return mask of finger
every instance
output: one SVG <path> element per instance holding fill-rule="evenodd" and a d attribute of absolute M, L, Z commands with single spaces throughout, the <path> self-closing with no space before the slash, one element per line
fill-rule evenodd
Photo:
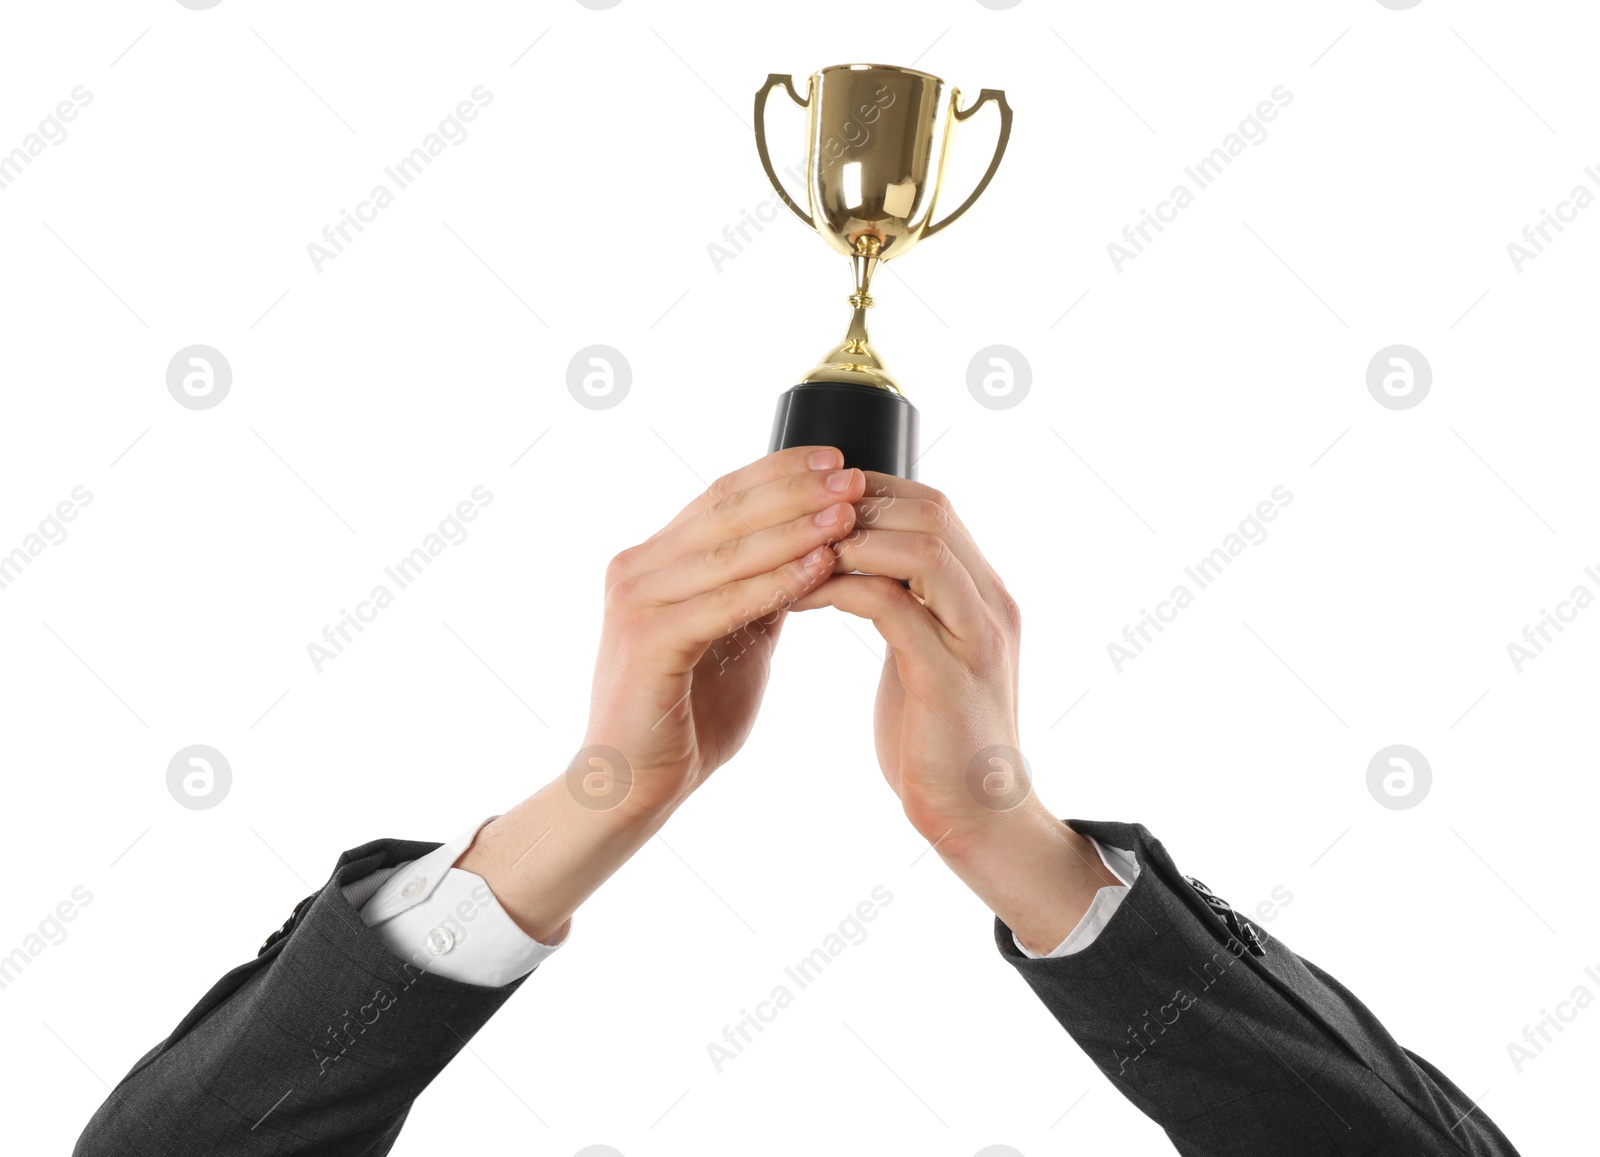
<path fill-rule="evenodd" d="M 690 553 L 663 568 L 643 574 L 635 582 L 637 596 L 657 605 L 683 602 L 733 582 L 766 574 L 807 554 L 811 550 L 848 536 L 855 525 L 856 508 L 838 492 L 821 492 L 835 500 L 813 512 L 807 509 L 812 502 L 799 502 L 802 512 L 786 521 L 754 532 L 728 537 Z M 787 486 L 782 482 L 768 485 Z"/>
<path fill-rule="evenodd" d="M 907 580 L 911 591 L 949 632 L 964 640 L 977 638 L 988 630 L 989 616 L 986 605 L 969 572 L 944 538 L 929 532 L 866 528 L 863 533 L 854 534 L 837 545 L 840 571 L 860 570 L 870 575 Z"/>
<path fill-rule="evenodd" d="M 894 579 L 881 575 L 837 574 L 794 602 L 790 609 L 797 612 L 830 606 L 855 616 L 871 620 L 892 651 L 898 654 L 926 654 L 929 648 L 939 643 L 939 627 L 928 610 Z"/>
<path fill-rule="evenodd" d="M 844 464 L 842 452 L 836 448 L 818 445 L 787 448 L 767 455 L 717 479 L 701 495 L 684 507 L 665 529 L 669 530 L 686 520 L 725 503 L 730 495 L 749 490 L 775 480 L 808 471 L 840 469 Z"/>
<path fill-rule="evenodd" d="M 867 472 L 864 497 L 859 504 L 858 534 L 875 529 L 920 531 L 940 535 L 963 564 L 986 602 L 993 606 L 997 604 L 1004 585 L 998 574 L 982 554 L 971 534 L 956 515 L 949 499 L 941 492 L 925 484 L 877 472 Z"/>
<path fill-rule="evenodd" d="M 838 559 L 825 543 L 798 560 L 787 562 L 766 573 L 727 583 L 691 599 L 661 608 L 659 616 L 670 639 L 678 646 L 691 668 L 708 644 L 757 621 L 769 625 L 798 599 L 816 589 L 832 573 Z"/>
<path fill-rule="evenodd" d="M 823 469 L 793 473 L 729 494 L 723 502 L 709 505 L 699 513 L 669 527 L 627 552 L 621 568 L 622 577 L 646 576 L 680 561 L 709 552 L 721 552 L 729 558 L 739 539 L 800 518 L 825 513 L 838 503 L 855 503 L 865 490 L 864 472 L 854 469 Z M 776 558 L 742 574 L 723 574 L 721 582 L 775 566 L 785 559 Z M 809 547 L 797 549 L 786 558 L 799 558 Z M 681 594 L 679 598 L 710 588 L 703 587 Z M 853 507 L 848 518 L 853 526 L 855 515 Z M 847 533 L 835 527 L 835 538 Z"/>

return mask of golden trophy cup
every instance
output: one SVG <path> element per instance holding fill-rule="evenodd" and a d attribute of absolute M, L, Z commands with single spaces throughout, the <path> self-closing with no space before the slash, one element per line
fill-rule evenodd
<path fill-rule="evenodd" d="M 961 217 L 986 189 L 1000 164 L 1010 136 L 1012 112 L 1001 90 L 983 89 L 970 107 L 960 109 L 960 91 L 938 77 L 908 68 L 847 63 L 821 69 L 811 76 L 805 100 L 797 93 L 790 74 L 771 74 L 755 96 L 755 138 L 763 168 L 784 204 L 837 251 L 851 258 L 854 276 L 851 320 L 844 340 L 779 400 L 769 452 L 796 445 L 833 445 L 843 450 L 846 465 L 914 479 L 918 413 L 871 345 L 865 312 L 875 304 L 869 289 L 878 264 L 903 254 Z M 933 218 L 956 122 L 967 120 L 991 100 L 997 107 L 1001 122 L 993 159 L 971 195 L 940 221 Z M 780 85 L 807 113 L 806 195 L 809 211 L 803 210 L 780 183 L 769 153 L 764 118 L 769 93 Z"/>

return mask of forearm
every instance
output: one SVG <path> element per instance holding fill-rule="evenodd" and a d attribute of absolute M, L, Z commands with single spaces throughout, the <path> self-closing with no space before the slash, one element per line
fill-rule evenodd
<path fill-rule="evenodd" d="M 1089 841 L 1050 814 L 1032 795 L 1025 804 L 1009 811 L 996 813 L 975 831 L 939 841 L 936 848 L 947 865 L 1015 934 L 1021 946 L 1042 956 L 1054 950 L 1080 922 L 1100 888 L 1122 883 L 1105 866 Z"/>
<path fill-rule="evenodd" d="M 1355 995 L 1182 872 L 1159 841 L 1140 825 L 1072 820 L 1072 826 L 1107 849 L 1122 849 L 1137 863 L 1136 878 L 1111 919 L 1083 950 L 1043 960 L 1020 953 L 1004 920 L 995 930 L 997 947 L 1118 1092 L 1165 1129 L 1182 1152 L 1211 1157 L 1276 1157 L 1282 1153 L 1356 1156 L 1459 1153 L 1480 1157 L 1515 1157 L 1515 1150 L 1471 1098 L 1436 1069 L 1404 1049 Z M 1385 958 L 1397 949 L 1358 924 L 1348 929 L 1352 949 Z"/>
<path fill-rule="evenodd" d="M 420 861 L 437 845 L 381 839 L 343 854 L 330 879 L 256 955 L 211 986 L 167 1038 L 138 1062 L 95 1114 L 74 1151 L 77 1157 L 267 1155 L 387 1154 L 414 1099 L 520 986 L 520 979 L 493 989 L 435 975 L 425 951 L 399 956 L 351 905 L 342 891 L 377 873 Z M 181 952 L 168 965 L 183 966 Z"/>
<path fill-rule="evenodd" d="M 625 801 L 608 809 L 594 809 L 577 802 L 564 775 L 484 827 L 455 867 L 481 875 L 502 907 L 517 925 L 532 938 L 548 945 L 560 941 L 575 910 L 660 829 L 676 806 L 636 807 Z"/>

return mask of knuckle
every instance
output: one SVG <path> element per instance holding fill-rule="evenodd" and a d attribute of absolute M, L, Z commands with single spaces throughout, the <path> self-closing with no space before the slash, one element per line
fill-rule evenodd
<path fill-rule="evenodd" d="M 608 562 L 605 577 L 607 589 L 632 576 L 635 571 L 640 548 L 636 546 L 623 549 Z"/>
<path fill-rule="evenodd" d="M 1021 612 L 1020 605 L 1007 589 L 1002 586 L 998 590 L 997 601 L 997 609 L 1001 623 L 1012 636 L 1020 634 L 1021 624 Z"/>
<path fill-rule="evenodd" d="M 739 584 L 729 583 L 718 588 L 712 595 L 712 602 L 714 607 L 729 618 L 729 622 L 737 626 L 736 620 L 742 593 Z"/>
<path fill-rule="evenodd" d="M 912 601 L 913 597 L 907 589 L 897 580 L 884 576 L 876 576 L 873 581 L 880 599 L 886 609 L 896 609 Z"/>
<path fill-rule="evenodd" d="M 714 571 L 725 570 L 733 564 L 740 552 L 743 538 L 731 537 L 720 542 L 706 551 L 704 556 L 707 567 Z"/>
<path fill-rule="evenodd" d="M 879 575 L 863 575 L 856 578 L 858 592 L 863 596 L 862 605 L 869 618 L 878 621 L 897 612 L 901 604 L 911 598 L 898 580 Z"/>
<path fill-rule="evenodd" d="M 922 523 L 942 536 L 946 536 L 954 529 L 955 521 L 952 509 L 948 501 L 936 501 L 932 499 L 924 499 L 921 503 L 920 514 Z"/>
<path fill-rule="evenodd" d="M 749 492 L 741 490 L 726 491 L 720 490 L 709 498 L 710 504 L 705 512 L 708 522 L 713 526 L 722 526 L 742 521 L 738 511 L 747 499 Z"/>
<path fill-rule="evenodd" d="M 997 626 L 993 629 L 984 631 L 971 645 L 969 651 L 968 664 L 975 675 L 987 675 L 1007 666 L 1009 662 L 1010 650 L 1005 635 Z"/>
<path fill-rule="evenodd" d="M 625 612 L 631 610 L 637 602 L 639 582 L 637 578 L 629 576 L 608 582 L 604 597 L 605 608 L 608 613 Z"/>
<path fill-rule="evenodd" d="M 931 569 L 944 569 L 952 560 L 953 556 L 948 546 L 941 537 L 930 533 L 919 533 L 912 539 L 912 549 L 916 561 Z"/>

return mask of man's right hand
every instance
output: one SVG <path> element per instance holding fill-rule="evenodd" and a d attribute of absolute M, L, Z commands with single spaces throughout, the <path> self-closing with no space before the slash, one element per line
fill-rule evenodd
<path fill-rule="evenodd" d="M 771 654 L 791 603 L 820 585 L 835 570 L 836 554 L 829 544 L 851 534 L 866 481 L 860 469 L 844 470 L 838 449 L 812 446 L 778 451 L 719 480 L 650 539 L 615 556 L 607 570 L 604 622 L 583 749 L 572 765 L 533 796 L 483 828 L 455 866 L 482 875 L 508 914 L 528 935 L 546 944 L 561 940 L 574 910 L 662 826 L 683 799 L 738 750 L 749 734 L 769 675 Z"/>
<path fill-rule="evenodd" d="M 651 808 L 674 805 L 738 750 L 750 733 L 770 670 L 770 659 L 790 604 L 819 586 L 833 571 L 837 557 L 828 545 L 852 533 L 866 481 L 862 470 L 844 469 L 838 449 L 812 446 L 777 451 L 719 480 L 647 541 L 617 554 L 607 570 L 605 615 L 585 744 L 615 748 L 631 767 L 630 805 Z"/>

